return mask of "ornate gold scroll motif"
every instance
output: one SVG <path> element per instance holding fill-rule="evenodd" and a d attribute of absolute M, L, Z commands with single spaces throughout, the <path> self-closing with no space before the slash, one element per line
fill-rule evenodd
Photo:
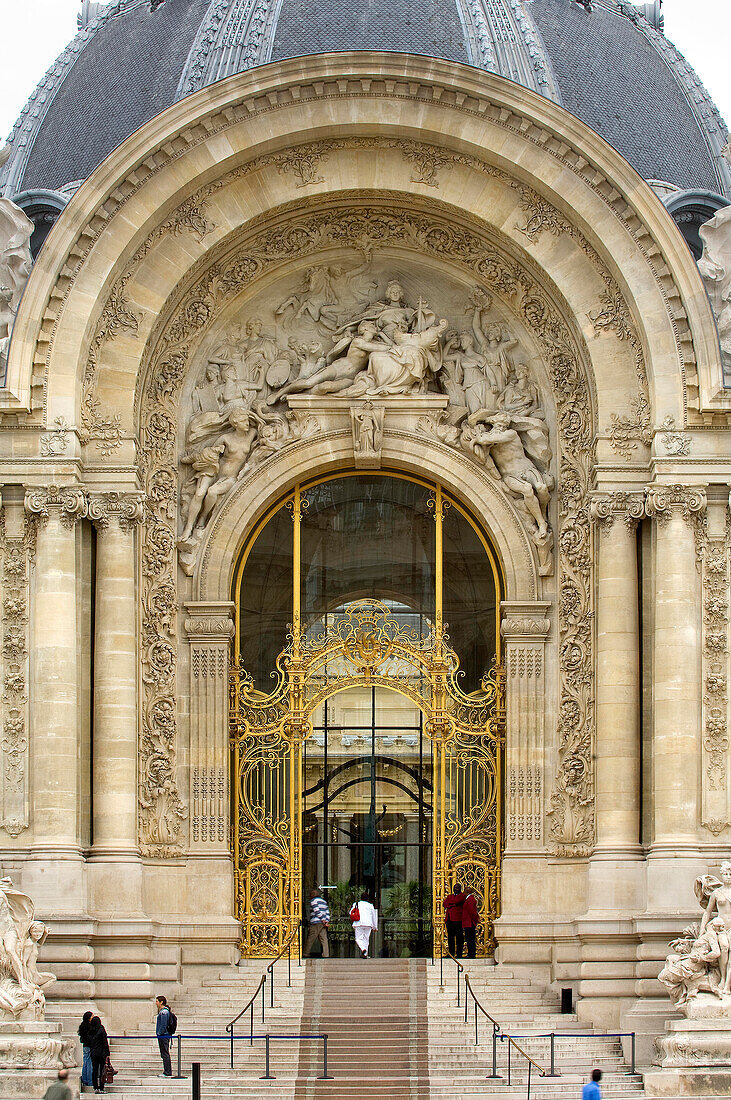
<path fill-rule="evenodd" d="M 423 712 L 425 736 L 432 742 L 434 812 L 432 898 L 435 950 L 441 946 L 444 926 L 442 899 L 456 876 L 476 895 L 483 920 L 479 928 L 478 955 L 489 956 L 495 952 L 494 921 L 499 914 L 502 819 L 502 765 L 505 735 L 505 680 L 503 668 L 494 666 L 477 691 L 467 695 L 460 689 L 458 656 L 450 646 L 441 614 L 440 580 L 438 576 L 436 622 L 419 631 L 396 620 L 389 606 L 376 599 L 357 599 L 327 623 L 302 624 L 297 594 L 288 642 L 276 661 L 276 686 L 269 695 L 255 689 L 251 676 L 235 663 L 230 678 L 230 725 L 233 781 L 232 836 L 236 885 L 236 917 L 242 924 L 241 951 L 247 957 L 269 957 L 279 952 L 301 920 L 302 747 L 312 732 L 312 715 L 324 700 L 354 687 L 384 687 L 407 697 Z M 298 557 L 298 530 L 301 504 L 298 490 L 291 505 L 295 527 L 295 563 Z M 440 530 L 443 512 L 441 494 L 437 491 L 434 512 Z"/>

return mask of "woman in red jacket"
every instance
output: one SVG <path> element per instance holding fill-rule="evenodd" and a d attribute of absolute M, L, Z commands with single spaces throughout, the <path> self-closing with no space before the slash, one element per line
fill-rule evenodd
<path fill-rule="evenodd" d="M 460 882 L 455 882 L 453 886 L 453 892 L 444 898 L 443 903 L 445 910 L 445 919 L 449 954 L 458 959 L 462 957 L 464 939 L 463 934 L 462 905 L 465 897 Z"/>
<path fill-rule="evenodd" d="M 476 956 L 476 929 L 480 922 L 476 899 L 472 893 L 463 894 L 464 898 L 462 906 L 462 921 L 464 940 L 467 947 L 467 958 L 474 959 Z"/>

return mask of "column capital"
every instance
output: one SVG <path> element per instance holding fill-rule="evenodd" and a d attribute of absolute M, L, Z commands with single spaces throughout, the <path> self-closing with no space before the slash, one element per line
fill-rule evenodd
<path fill-rule="evenodd" d="M 644 492 L 633 492 L 621 490 L 594 494 L 590 501 L 590 517 L 598 526 L 602 533 L 608 533 L 613 526 L 615 519 L 621 519 L 630 533 L 632 533 L 645 514 L 645 499 Z"/>
<path fill-rule="evenodd" d="M 677 485 L 655 485 L 647 487 L 646 504 L 646 511 L 648 516 L 655 518 L 660 526 L 665 526 L 670 520 L 674 512 L 678 512 L 686 522 L 690 524 L 706 510 L 707 503 L 706 489 L 695 486 Z"/>
<path fill-rule="evenodd" d="M 185 630 L 190 640 L 198 642 L 228 643 L 234 634 L 235 628 L 233 620 L 235 605 L 232 601 L 201 601 L 185 603 L 184 607 L 188 616 L 185 621 Z"/>
<path fill-rule="evenodd" d="M 86 516 L 88 511 L 88 502 L 84 490 L 78 486 L 51 486 L 27 489 L 25 497 L 25 511 L 42 526 L 46 524 L 52 512 L 59 516 L 64 527 L 73 528 L 76 522 Z"/>
<path fill-rule="evenodd" d="M 502 601 L 501 606 L 502 617 L 500 628 L 503 639 L 507 642 L 515 642 L 533 641 L 544 642 L 550 630 L 550 620 L 548 616 L 551 605 L 549 601 Z"/>
<path fill-rule="evenodd" d="M 145 494 L 138 491 L 129 492 L 108 491 L 89 495 L 88 516 L 100 533 L 108 528 L 111 522 L 116 520 L 121 530 L 130 532 L 143 520 Z"/>

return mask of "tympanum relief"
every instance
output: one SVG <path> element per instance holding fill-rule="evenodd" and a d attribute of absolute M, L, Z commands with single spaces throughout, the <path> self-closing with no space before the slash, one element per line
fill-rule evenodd
<path fill-rule="evenodd" d="M 219 503 L 257 465 L 292 442 L 325 430 L 316 400 L 303 409 L 294 396 L 340 400 L 351 413 L 355 466 L 377 468 L 391 399 L 440 394 L 449 402 L 435 417 L 427 401 L 414 427 L 462 451 L 500 483 L 515 505 L 537 550 L 541 575 L 551 574 L 553 538 L 547 510 L 555 481 L 549 470 L 552 456 L 547 421 L 527 351 L 499 314 L 491 295 L 479 287 L 461 297 L 418 284 L 418 279 L 400 280 L 366 262 L 312 266 L 288 288 L 258 302 L 209 339 L 194 364 L 185 423 L 185 449 L 180 458 L 181 489 L 178 555 L 184 572 L 192 573 L 203 533 Z"/>

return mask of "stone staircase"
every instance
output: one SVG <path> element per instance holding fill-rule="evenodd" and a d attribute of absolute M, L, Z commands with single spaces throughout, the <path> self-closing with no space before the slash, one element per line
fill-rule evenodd
<path fill-rule="evenodd" d="M 602 1069 L 602 1100 L 643 1100 L 641 1074 L 631 1074 L 623 1055 L 621 1041 L 596 1029 L 587 1028 L 575 1014 L 561 1014 L 559 998 L 544 987 L 514 974 L 509 970 L 481 960 L 464 963 L 473 989 L 481 1005 L 537 1064 L 550 1069 L 550 1031 L 568 1033 L 568 1037 L 555 1039 L 555 1069 L 561 1076 L 554 1078 L 540 1077 L 534 1068 L 531 1077 L 532 1100 L 557 1100 L 568 1096 L 581 1097 L 581 1087 L 589 1078 L 593 1067 Z M 527 1062 L 513 1049 L 511 1055 L 511 1087 L 507 1086 L 507 1042 L 497 1043 L 497 1070 L 501 1077 L 497 1082 L 486 1079 L 492 1068 L 492 1025 L 478 1010 L 478 1041 L 475 1045 L 474 1001 L 468 996 L 468 1023 L 464 1022 L 465 987 L 462 979 L 459 1010 L 457 1006 L 455 963 L 444 961 L 444 992 L 440 991 L 440 964 L 427 965 L 430 1100 L 453 1100 L 455 1080 L 459 1082 L 459 1097 L 489 1100 L 493 1097 L 525 1098 L 527 1089 Z"/>
<path fill-rule="evenodd" d="M 439 967 L 424 959 L 314 960 L 292 965 L 292 986 L 288 990 L 286 958 L 276 966 L 274 1008 L 270 1010 L 267 990 L 265 1024 L 261 1024 L 261 1002 L 258 998 L 254 1032 L 259 1035 L 328 1034 L 328 1080 L 322 1080 L 322 1041 L 275 1039 L 270 1043 L 272 1080 L 260 1080 L 264 1072 L 264 1041 L 237 1040 L 233 1072 L 224 1027 L 241 1009 L 256 988 L 265 963 L 249 962 L 182 990 L 173 1000 L 181 1035 L 183 1080 L 163 1079 L 152 1017 L 136 1030 L 112 1040 L 112 1061 L 119 1072 L 108 1093 L 119 1100 L 190 1100 L 192 1061 L 201 1062 L 203 1100 L 248 1100 L 268 1096 L 275 1100 L 408 1100 L 491 1100 L 525 1100 L 527 1077 L 525 1060 L 513 1053 L 511 1085 L 507 1086 L 507 1043 L 498 1043 L 498 1082 L 487 1080 L 492 1058 L 492 1032 L 488 1020 L 479 1018 L 479 1041 L 476 1046 L 472 1002 L 466 1023 L 456 1003 L 455 965 L 444 963 L 445 989 L 440 991 Z M 561 1076 L 552 1080 L 532 1075 L 532 1100 L 556 1100 L 579 1095 L 594 1066 L 603 1069 L 603 1100 L 643 1100 L 641 1076 L 630 1074 L 618 1039 L 581 1025 L 575 1015 L 560 1014 L 558 999 L 544 988 L 499 967 L 480 961 L 468 964 L 471 983 L 480 1002 L 540 1065 L 549 1066 L 549 1031 L 567 1032 L 569 1037 L 556 1040 L 556 1067 Z M 248 1036 L 249 1015 L 238 1024 L 241 1036 Z M 177 1042 L 170 1049 L 176 1073 Z"/>

